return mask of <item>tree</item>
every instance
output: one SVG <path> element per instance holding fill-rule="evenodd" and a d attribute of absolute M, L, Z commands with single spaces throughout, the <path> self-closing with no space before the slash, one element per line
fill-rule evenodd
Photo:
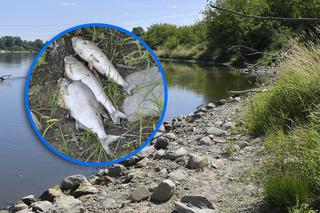
<path fill-rule="evenodd" d="M 139 26 L 137 27 L 133 27 L 132 32 L 133 33 L 138 36 L 140 37 L 141 36 L 145 34 L 145 32 L 143 28 Z"/>

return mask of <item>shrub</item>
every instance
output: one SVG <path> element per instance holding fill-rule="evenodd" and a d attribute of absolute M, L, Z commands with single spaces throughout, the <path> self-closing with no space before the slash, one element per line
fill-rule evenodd
<path fill-rule="evenodd" d="M 311 43 L 302 45 L 294 42 L 292 44 L 292 50 L 288 57 L 281 63 L 279 76 L 276 83 L 268 88 L 268 92 L 259 93 L 252 97 L 251 101 L 246 114 L 249 132 L 256 134 L 260 134 L 264 133 L 269 129 L 282 129 L 286 131 L 296 124 L 306 122 L 308 117 L 316 105 L 320 104 L 320 46 Z"/>
<path fill-rule="evenodd" d="M 281 208 L 286 209 L 287 207 L 291 207 L 295 206 L 299 202 L 303 202 L 307 200 L 309 194 L 308 187 L 303 179 L 293 174 L 276 174 L 273 176 L 269 177 L 266 181 L 264 185 L 265 192 L 267 197 L 272 203 Z"/>

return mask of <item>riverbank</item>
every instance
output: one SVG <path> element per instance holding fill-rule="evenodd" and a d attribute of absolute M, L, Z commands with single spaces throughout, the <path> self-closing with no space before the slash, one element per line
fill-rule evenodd
<path fill-rule="evenodd" d="M 160 58 L 159 57 L 160 61 L 171 62 L 187 63 L 196 64 L 202 64 L 218 66 L 230 66 L 230 64 L 226 63 L 218 63 L 213 61 L 199 60 L 184 59 L 172 58 Z"/>
<path fill-rule="evenodd" d="M 220 211 L 241 212 L 253 212 L 260 208 L 263 203 L 262 197 L 261 183 L 253 180 L 254 173 L 261 163 L 261 156 L 262 146 L 260 137 L 253 138 L 238 131 L 243 125 L 243 110 L 247 102 L 247 96 L 233 97 L 203 106 L 193 114 L 178 117 L 164 124 L 150 145 L 136 156 L 121 164 L 114 165 L 105 169 L 100 169 L 97 175 L 86 177 L 79 175 L 67 177 L 60 184 L 53 187 L 44 192 L 38 199 L 31 195 L 23 198 L 10 208 L 10 210 L 25 212 L 37 211 L 42 210 L 49 213 L 49 209 L 56 212 L 170 212 L 176 209 L 186 209 L 190 208 L 196 211 L 197 206 L 206 206 L 207 210 L 214 212 Z M 189 208 L 185 203 L 194 203 Z"/>
<path fill-rule="evenodd" d="M 37 51 L 18 51 L 4 50 L 0 50 L 0 53 L 37 53 Z"/>

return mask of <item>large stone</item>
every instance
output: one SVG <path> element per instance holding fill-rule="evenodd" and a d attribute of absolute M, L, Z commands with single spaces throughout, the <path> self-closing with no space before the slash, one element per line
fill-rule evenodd
<path fill-rule="evenodd" d="M 33 195 L 30 195 L 23 197 L 22 200 L 25 204 L 29 205 L 35 201 L 35 196 Z"/>
<path fill-rule="evenodd" d="M 93 184 L 102 185 L 107 185 L 113 181 L 113 178 L 108 176 L 103 176 L 101 177 L 100 177 L 94 180 Z"/>
<path fill-rule="evenodd" d="M 175 150 L 169 150 L 164 154 L 163 158 L 166 159 L 174 160 L 180 157 L 188 155 L 188 152 L 185 148 L 181 147 Z"/>
<path fill-rule="evenodd" d="M 225 99 L 222 99 L 218 100 L 215 104 L 216 106 L 220 106 L 225 104 L 226 102 L 226 100 Z"/>
<path fill-rule="evenodd" d="M 80 183 L 87 182 L 88 182 L 87 178 L 85 176 L 81 175 L 73 175 L 71 176 L 65 177 L 61 184 L 61 188 L 65 190 L 71 189 L 77 187 Z"/>
<path fill-rule="evenodd" d="M 120 177 L 120 176 L 124 175 L 125 171 L 127 171 L 127 168 L 123 165 L 119 164 L 115 164 L 113 165 L 112 165 L 109 167 L 108 168 L 109 171 L 107 175 L 111 177 Z"/>
<path fill-rule="evenodd" d="M 77 198 L 81 196 L 90 194 L 94 194 L 98 192 L 97 188 L 92 185 L 92 184 L 88 182 L 83 182 L 85 183 L 81 183 L 77 189 L 72 193 L 73 196 Z"/>
<path fill-rule="evenodd" d="M 64 196 L 64 193 L 63 193 L 58 185 L 55 186 L 51 188 L 50 188 L 43 193 L 40 197 L 40 199 L 45 200 L 52 202 L 55 198 L 60 196 Z"/>
<path fill-rule="evenodd" d="M 176 139 L 176 135 L 173 133 L 166 133 L 162 135 L 164 136 L 162 137 L 165 137 L 171 140 L 175 140 Z"/>
<path fill-rule="evenodd" d="M 165 126 L 162 124 L 159 129 L 159 132 L 165 133 L 166 131 Z"/>
<path fill-rule="evenodd" d="M 165 180 L 164 180 L 158 185 L 154 191 L 151 196 L 151 200 L 155 202 L 159 202 L 160 203 L 168 201 L 173 195 L 176 187 L 174 183 L 171 180 L 167 179 Z"/>
<path fill-rule="evenodd" d="M 211 141 L 211 140 L 209 136 L 206 136 L 204 137 L 199 140 L 199 144 L 202 145 L 210 145 Z"/>
<path fill-rule="evenodd" d="M 147 158 L 145 158 L 143 159 L 137 163 L 136 162 L 135 168 L 141 168 L 147 166 L 147 164 L 151 161 Z"/>
<path fill-rule="evenodd" d="M 216 107 L 214 103 L 208 103 L 206 107 L 208 109 L 212 109 Z"/>
<path fill-rule="evenodd" d="M 155 151 L 156 150 L 154 146 L 148 146 L 146 147 L 142 150 L 142 151 L 137 154 L 137 156 L 141 159 L 151 156 L 152 156 Z"/>
<path fill-rule="evenodd" d="M 165 150 L 161 149 L 157 151 L 156 151 L 153 157 L 153 159 L 160 159 L 164 156 L 165 152 Z"/>
<path fill-rule="evenodd" d="M 161 136 L 161 137 L 158 138 L 155 143 L 154 146 L 157 150 L 162 149 L 166 149 L 169 144 L 169 138 Z"/>
<path fill-rule="evenodd" d="M 63 196 L 55 199 L 54 204 L 54 208 L 53 212 L 56 213 L 61 213 L 65 212 L 72 213 L 80 213 L 85 212 L 83 205 L 82 207 L 82 202 L 78 199 L 77 199 L 72 196 Z"/>
<path fill-rule="evenodd" d="M 163 135 L 164 133 L 159 131 L 157 132 L 156 133 L 152 139 L 153 140 Z"/>
<path fill-rule="evenodd" d="M 199 196 L 185 196 L 181 198 L 181 202 L 174 202 L 176 212 L 179 213 L 214 213 L 216 208 L 215 207 L 207 198 Z"/>
<path fill-rule="evenodd" d="M 188 162 L 186 166 L 189 169 L 200 169 L 208 165 L 208 161 L 207 158 L 194 154 L 190 155 Z"/>
<path fill-rule="evenodd" d="M 149 198 L 151 194 L 148 188 L 146 187 L 139 187 L 141 188 L 134 189 L 131 193 L 129 197 L 129 200 L 136 202 L 148 199 Z"/>
<path fill-rule="evenodd" d="M 187 178 L 187 174 L 184 171 L 180 170 L 176 170 L 168 174 L 168 178 L 169 178 L 174 181 L 181 181 L 186 179 Z"/>
<path fill-rule="evenodd" d="M 26 209 L 28 209 L 28 205 L 27 205 L 24 203 L 17 203 L 19 204 L 15 204 L 13 207 L 14 212 L 20 211 Z"/>
<path fill-rule="evenodd" d="M 206 134 L 209 135 L 213 135 L 218 136 L 225 135 L 226 133 L 226 131 L 215 127 L 211 127 L 207 129 Z"/>
<path fill-rule="evenodd" d="M 51 211 L 53 206 L 51 202 L 47 201 L 36 201 L 38 202 L 34 202 L 31 206 L 32 206 L 32 210 L 36 212 L 49 212 Z"/>

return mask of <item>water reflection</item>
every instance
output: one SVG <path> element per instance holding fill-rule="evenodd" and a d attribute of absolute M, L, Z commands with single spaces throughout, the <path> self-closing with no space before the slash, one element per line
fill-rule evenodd
<path fill-rule="evenodd" d="M 242 90 L 250 88 L 255 82 L 255 78 L 251 76 L 241 74 L 238 70 L 231 67 L 218 67 L 210 65 L 204 65 L 168 62 L 162 62 L 165 71 L 168 84 L 169 95 L 167 112 L 165 119 L 169 120 L 176 116 L 190 113 L 194 111 L 198 105 L 216 101 L 217 100 L 228 97 L 230 90 Z"/>

